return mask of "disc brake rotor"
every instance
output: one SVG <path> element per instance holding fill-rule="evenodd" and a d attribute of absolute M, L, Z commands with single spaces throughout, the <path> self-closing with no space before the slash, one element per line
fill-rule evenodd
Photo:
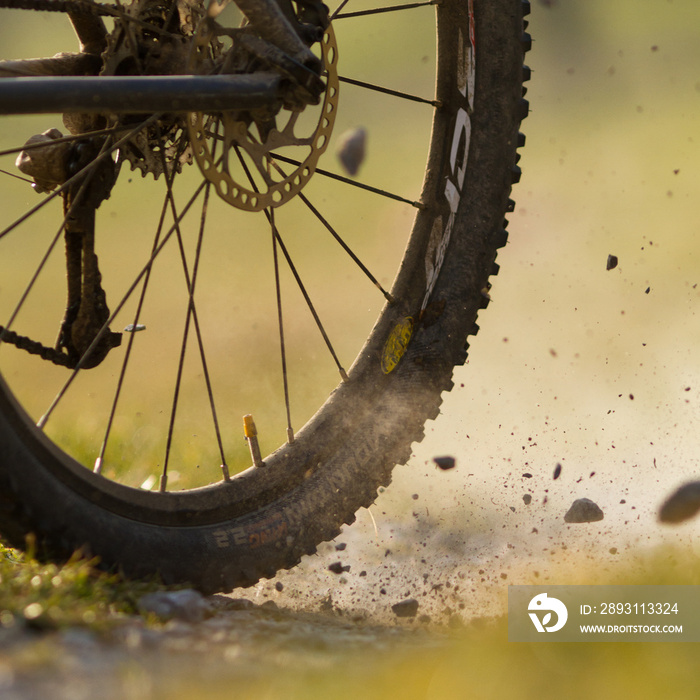
<path fill-rule="evenodd" d="M 258 120 L 251 113 L 231 112 L 222 113 L 215 119 L 205 113 L 191 113 L 187 121 L 190 141 L 195 158 L 205 178 L 211 182 L 224 200 L 237 208 L 249 211 L 258 211 L 283 204 L 299 193 L 312 177 L 319 159 L 328 146 L 337 111 L 339 87 L 337 68 L 338 53 L 334 32 L 330 24 L 326 29 L 320 42 L 321 56 L 325 71 L 322 77 L 326 85 L 320 105 L 306 107 L 301 111 L 284 107 L 272 119 Z M 214 35 L 203 21 L 196 34 L 192 54 L 195 61 L 203 61 L 208 46 Z M 274 158 L 284 153 L 284 166 L 280 165 Z"/>

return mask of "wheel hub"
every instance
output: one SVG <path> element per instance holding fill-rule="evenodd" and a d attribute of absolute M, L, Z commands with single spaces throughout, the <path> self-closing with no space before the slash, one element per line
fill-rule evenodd
<path fill-rule="evenodd" d="M 311 72 L 297 63 L 297 74 L 288 76 L 293 82 L 282 107 L 276 114 L 261 112 L 255 113 L 227 112 L 215 116 L 199 113 L 190 113 L 188 121 L 189 140 L 196 160 L 205 178 L 209 180 L 223 199 L 237 208 L 249 211 L 258 211 L 283 204 L 298 194 L 311 178 L 321 155 L 327 148 L 337 112 L 339 85 L 337 70 L 337 46 L 333 30 L 330 25 L 324 30 L 320 43 L 323 72 L 321 89 L 323 94 L 320 104 L 305 106 L 301 103 L 310 99 L 302 93 L 309 91 L 297 78 L 301 71 Z M 193 43 L 193 72 L 199 73 L 216 51 L 217 33 L 210 22 L 201 22 Z M 274 157 L 283 153 L 285 163 L 293 163 L 282 168 Z M 225 66 L 228 60 L 225 56 L 218 62 Z M 248 48 L 252 42 L 245 40 Z"/>

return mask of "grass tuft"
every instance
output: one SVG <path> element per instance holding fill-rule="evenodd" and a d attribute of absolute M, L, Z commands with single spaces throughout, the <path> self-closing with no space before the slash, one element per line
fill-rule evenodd
<path fill-rule="evenodd" d="M 117 574 L 107 573 L 97 568 L 98 559 L 88 559 L 76 552 L 66 564 L 47 563 L 36 559 L 34 542 L 29 537 L 25 553 L 0 545 L 0 627 L 9 628 L 19 624 L 41 630 L 50 630 L 78 626 L 99 630 L 111 627 L 126 616 L 137 613 L 137 601 L 143 594 L 165 588 L 155 581 L 127 581 Z"/>

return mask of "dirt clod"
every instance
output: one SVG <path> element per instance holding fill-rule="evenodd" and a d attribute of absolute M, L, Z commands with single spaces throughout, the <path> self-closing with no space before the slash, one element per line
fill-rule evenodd
<path fill-rule="evenodd" d="M 587 498 L 581 498 L 574 501 L 564 517 L 565 522 L 570 523 L 581 523 L 598 521 L 604 519 L 604 513 L 596 503 Z"/>
<path fill-rule="evenodd" d="M 415 617 L 419 607 L 418 601 L 412 598 L 408 598 L 396 604 L 392 605 L 392 610 L 397 617 Z"/>
<path fill-rule="evenodd" d="M 359 127 L 345 132 L 339 137 L 337 152 L 337 156 L 342 166 L 349 175 L 354 176 L 358 173 L 359 169 L 365 158 L 367 137 L 367 131 L 363 128 Z"/>
<path fill-rule="evenodd" d="M 679 523 L 689 519 L 696 515 L 700 509 L 700 481 L 694 481 L 684 484 L 668 497 L 661 507 L 659 514 L 659 520 L 664 523 Z"/>
<path fill-rule="evenodd" d="M 350 572 L 350 565 L 343 566 L 341 562 L 339 561 L 333 563 L 328 566 L 328 569 L 332 572 L 339 575 L 345 572 Z"/>
<path fill-rule="evenodd" d="M 448 470 L 454 468 L 456 464 L 455 458 L 451 456 L 444 456 L 440 457 L 434 457 L 433 460 L 438 467 L 443 470 Z"/>

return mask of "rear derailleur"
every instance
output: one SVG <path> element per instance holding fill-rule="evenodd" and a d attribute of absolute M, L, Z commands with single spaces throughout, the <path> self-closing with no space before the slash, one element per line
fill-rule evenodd
<path fill-rule="evenodd" d="M 52 129 L 30 139 L 16 161 L 19 169 L 34 179 L 37 191 L 49 191 L 70 181 L 61 193 L 65 220 L 64 229 L 67 276 L 67 302 L 65 312 L 53 353 L 44 353 L 55 363 L 70 367 L 92 368 L 100 364 L 111 350 L 121 344 L 121 334 L 112 332 L 106 325 L 110 316 L 94 246 L 95 240 L 95 213 L 100 204 L 107 199 L 116 180 L 119 167 L 109 155 L 98 157 L 105 140 L 98 137 L 50 145 L 62 136 L 58 130 Z M 83 174 L 73 179 L 78 172 Z"/>

